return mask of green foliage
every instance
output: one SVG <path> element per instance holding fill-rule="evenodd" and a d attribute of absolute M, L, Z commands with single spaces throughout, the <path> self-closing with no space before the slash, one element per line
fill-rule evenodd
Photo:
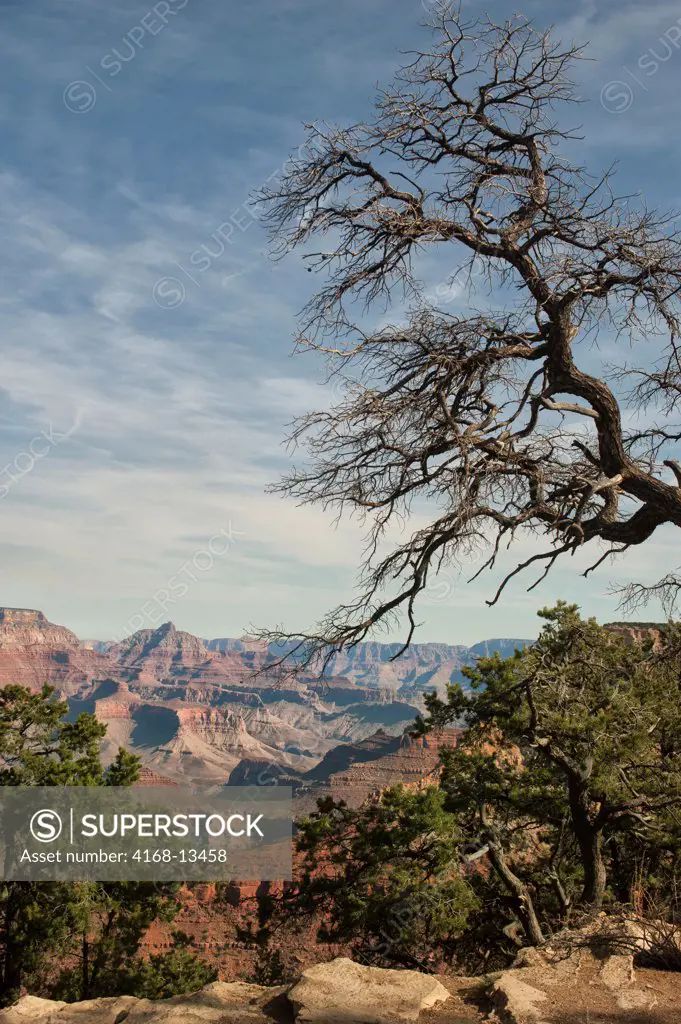
<path fill-rule="evenodd" d="M 13 684 L 0 691 L 0 785 L 9 786 L 29 785 L 46 786 L 102 785 L 105 780 L 100 758 L 99 744 L 107 728 L 92 715 L 82 713 L 73 724 L 64 720 L 68 710 L 68 704 L 54 699 L 54 689 L 46 685 L 38 693 Z"/>
<path fill-rule="evenodd" d="M 327 942 L 351 941 L 356 955 L 366 962 L 387 962 L 429 969 L 433 962 L 433 947 L 451 951 L 477 901 L 474 892 L 461 875 L 457 850 L 462 838 L 455 817 L 444 809 L 444 794 L 432 787 L 416 794 L 399 787 L 386 792 L 379 803 L 357 810 L 328 798 L 319 802 L 319 811 L 301 823 L 297 846 L 304 855 L 303 876 L 296 892 L 285 905 L 288 915 L 319 913 L 322 917 L 318 938 Z"/>
<path fill-rule="evenodd" d="M 576 606 L 563 603 L 539 613 L 546 623 L 536 644 L 509 659 L 483 658 L 467 674 L 473 693 L 452 686 L 445 703 L 432 694 L 427 699 L 429 717 L 421 729 L 461 720 L 468 726 L 459 747 L 445 756 L 442 784 L 448 794 L 447 807 L 455 813 L 464 831 L 490 848 L 490 857 L 499 876 L 505 864 L 521 881 L 513 897 L 533 900 L 549 928 L 566 917 L 574 903 L 597 908 L 606 900 L 629 898 L 635 881 L 634 865 L 643 860 L 659 862 L 660 845 L 670 847 L 681 798 L 681 704 L 678 630 L 670 626 L 664 633 L 660 651 L 580 617 Z M 495 849 L 502 862 L 494 863 Z"/>
<path fill-rule="evenodd" d="M 195 991 L 217 979 L 217 972 L 191 951 L 193 940 L 180 930 L 172 932 L 173 946 L 167 953 L 142 957 L 138 952 L 140 935 L 156 917 L 168 917 L 161 894 L 155 896 L 135 892 L 133 883 L 129 883 L 129 891 L 124 894 L 126 903 L 116 916 L 114 928 L 108 927 L 112 917 L 102 915 L 103 907 L 112 905 L 111 896 L 103 895 L 99 909 L 102 921 L 98 929 L 94 921 L 97 933 L 92 940 L 84 940 L 81 955 L 75 966 L 71 965 L 62 971 L 56 981 L 49 988 L 50 997 L 68 1001 L 120 995 L 134 995 L 141 998 L 158 999 Z"/>
<path fill-rule="evenodd" d="M 259 929 L 256 937 L 257 949 L 257 954 L 252 970 L 243 976 L 246 982 L 264 986 L 272 986 L 283 985 L 293 981 L 294 977 L 284 960 L 280 950 L 271 946 L 271 931 L 267 927 Z"/>
<path fill-rule="evenodd" d="M 181 931 L 174 931 L 172 935 L 174 944 L 172 949 L 164 954 L 150 956 L 147 960 L 140 961 L 129 972 L 126 986 L 116 991 L 127 991 L 142 998 L 159 999 L 194 992 L 217 979 L 218 971 L 192 952 L 190 947 L 194 944 L 191 938 Z"/>
<path fill-rule="evenodd" d="M 14 1001 L 24 985 L 72 1000 L 117 993 L 119 983 L 130 985 L 134 977 L 150 991 L 155 974 L 149 963 L 142 968 L 135 959 L 145 930 L 154 919 L 172 920 L 179 906 L 174 898 L 177 885 L 149 883 L 48 883 L 4 882 L 0 884 L 0 1004 L 7 1005 Z M 81 714 L 74 723 L 65 720 L 69 705 L 54 698 L 54 690 L 46 685 L 38 694 L 17 685 L 0 690 L 0 785 L 119 786 L 132 784 L 139 776 L 139 759 L 122 749 L 106 771 L 100 762 L 100 743 L 106 728 L 91 715 Z M 158 985 L 165 990 L 204 977 L 184 945 L 158 961 Z M 76 966 L 55 979 L 49 977 L 54 962 L 62 957 Z"/>
<path fill-rule="evenodd" d="M 120 747 L 115 759 L 107 769 L 104 776 L 104 785 L 109 786 L 129 786 L 138 781 L 140 773 L 140 762 L 138 757 Z"/>
<path fill-rule="evenodd" d="M 51 994 L 54 998 L 73 1000 L 128 993 L 133 962 L 146 929 L 156 920 L 171 921 L 181 906 L 174 897 L 179 887 L 176 883 L 133 882 L 71 883 L 67 911 L 73 948 L 69 966 L 51 987 Z"/>
<path fill-rule="evenodd" d="M 507 961 L 519 945 L 540 943 L 575 916 L 596 913 L 601 906 L 629 904 L 641 912 L 649 901 L 658 916 L 667 894 L 680 891 L 681 842 L 681 629 L 665 626 L 658 645 L 640 642 L 581 617 L 576 606 L 561 602 L 539 613 L 544 623 L 538 642 L 508 658 L 480 658 L 475 667 L 463 670 L 471 689 L 451 685 L 445 701 L 430 693 L 426 698 L 427 716 L 415 724 L 419 733 L 454 723 L 464 727 L 455 749 L 443 750 L 441 788 L 417 794 L 389 790 L 376 805 L 353 810 L 327 799 L 301 827 L 298 844 L 305 857 L 305 878 L 288 901 L 288 914 L 321 913 L 320 939 L 350 941 L 363 959 L 391 961 L 422 967 L 453 960 L 476 971 Z"/>
<path fill-rule="evenodd" d="M 70 943 L 69 923 L 63 909 L 69 906 L 71 896 L 68 884 L 4 882 L 0 884 L 0 1006 L 10 1005 L 20 996 L 22 985 L 29 983 L 34 990 L 40 990 L 47 964 L 47 956 L 57 956 L 67 951 Z"/>
<path fill-rule="evenodd" d="M 243 980 L 249 983 L 263 985 L 280 985 L 294 981 L 294 976 L 283 958 L 280 950 L 272 946 L 272 940 L 275 934 L 272 922 L 291 924 L 291 916 L 279 914 L 279 899 L 270 893 L 257 896 L 257 912 L 244 924 L 237 924 L 236 930 L 237 938 L 241 941 L 257 947 L 257 954 L 252 970 L 243 974 Z"/>

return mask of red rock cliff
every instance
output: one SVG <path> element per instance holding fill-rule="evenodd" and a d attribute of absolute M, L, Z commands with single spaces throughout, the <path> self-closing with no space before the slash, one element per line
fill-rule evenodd
<path fill-rule="evenodd" d="M 120 671 L 117 665 L 106 656 L 83 647 L 74 633 L 65 627 L 50 622 L 41 611 L 30 609 L 0 608 L 0 685 L 19 684 L 38 690 L 46 681 L 65 694 L 72 695 L 86 690 L 96 681 L 119 677 Z"/>

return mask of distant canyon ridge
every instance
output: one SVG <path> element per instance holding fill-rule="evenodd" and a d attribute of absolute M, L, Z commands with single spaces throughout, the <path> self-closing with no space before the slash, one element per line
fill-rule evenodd
<path fill-rule="evenodd" d="M 438 746 L 455 735 L 414 740 L 408 733 L 427 690 L 443 691 L 448 683 L 462 679 L 461 668 L 496 650 L 506 657 L 529 641 L 521 639 L 491 639 L 474 645 L 416 644 L 393 662 L 398 644 L 366 643 L 335 657 L 323 686 L 312 675 L 278 678 L 264 670 L 282 655 L 262 642 L 225 638 L 203 640 L 170 624 L 138 631 L 121 642 L 81 641 L 69 628 L 52 623 L 39 610 L 2 608 L 0 612 L 0 686 L 15 683 L 37 689 L 47 681 L 69 702 L 71 716 L 87 710 L 108 726 L 103 755 L 112 758 L 120 745 L 141 756 L 147 778 L 179 783 L 242 784 L 267 785 L 277 780 L 293 786 L 299 800 L 312 804 L 320 793 L 333 791 L 358 803 L 372 791 L 398 781 L 410 782 L 426 777 L 436 767 Z"/>

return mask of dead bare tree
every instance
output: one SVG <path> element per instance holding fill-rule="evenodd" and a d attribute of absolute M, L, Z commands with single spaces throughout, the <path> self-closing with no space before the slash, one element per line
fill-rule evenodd
<path fill-rule="evenodd" d="M 390 88 L 379 93 L 373 122 L 345 128 L 308 124 L 307 146 L 284 178 L 260 194 L 278 256 L 302 247 L 309 269 L 327 274 L 327 284 L 304 309 L 298 345 L 324 352 L 345 390 L 333 408 L 301 417 L 291 437 L 310 453 L 307 467 L 293 473 L 276 488 L 304 502 L 362 515 L 370 536 L 356 600 L 331 612 L 313 632 L 302 637 L 294 657 L 305 664 L 363 640 L 374 627 L 404 613 L 412 640 L 417 600 L 433 573 L 482 544 L 490 544 L 484 567 L 493 568 L 500 546 L 527 530 L 547 540 L 501 581 L 489 604 L 496 602 L 511 576 L 537 565 L 545 576 L 558 559 L 588 544 L 594 547 L 593 570 L 612 554 L 646 542 L 663 523 L 681 526 L 681 465 L 673 459 L 681 428 L 672 422 L 681 398 L 678 297 L 681 286 L 681 244 L 673 229 L 673 216 L 648 211 L 638 197 L 615 195 L 609 173 L 594 179 L 565 155 L 579 135 L 555 121 L 555 109 L 576 102 L 571 70 L 583 54 L 517 17 L 499 26 L 485 19 L 467 24 L 451 11 L 434 23 L 432 47 L 413 54 Z M 418 281 L 416 261 L 430 247 L 444 245 L 459 280 L 462 268 L 484 268 L 490 307 L 455 316 L 436 307 Z M 415 500 L 436 511 L 430 523 L 386 555 L 381 544 L 389 523 L 412 512 Z M 612 342 L 630 341 L 644 352 L 643 365 L 607 366 L 592 342 L 604 333 Z M 390 327 L 367 327 L 376 303 L 392 303 L 400 295 L 405 321 Z M 659 585 L 669 599 L 681 589 L 681 579 L 673 572 Z M 316 251 L 310 243 L 320 235 L 330 240 L 328 251 Z M 647 590 L 633 588 L 628 597 L 646 597 Z M 503 300 L 502 310 L 491 308 L 492 295 Z"/>

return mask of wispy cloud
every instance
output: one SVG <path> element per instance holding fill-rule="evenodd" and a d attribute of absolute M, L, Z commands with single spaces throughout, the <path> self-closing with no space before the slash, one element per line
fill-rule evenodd
<path fill-rule="evenodd" d="M 251 623 L 305 626 L 324 608 L 350 596 L 362 539 L 357 523 L 332 526 L 332 516 L 317 509 L 299 509 L 264 490 L 289 463 L 281 442 L 292 417 L 329 400 L 320 385 L 325 368 L 310 359 L 289 359 L 295 314 L 309 294 L 311 279 L 296 260 L 274 263 L 265 256 L 265 237 L 256 217 L 245 223 L 246 200 L 303 141 L 301 121 L 318 117 L 351 122 L 367 116 L 376 82 L 388 80 L 402 50 L 413 47 L 424 12 L 420 0 L 350 0 L 331 7 L 308 0 L 268 0 L 257 9 L 247 1 L 167 0 L 175 15 L 146 0 L 36 2 L 6 6 L 0 52 L 6 87 L 0 109 L 6 141 L 0 177 L 4 287 L 0 303 L 4 349 L 0 415 L 0 468 L 15 459 L 50 424 L 64 432 L 80 416 L 78 429 L 11 487 L 0 504 L 3 533 L 3 603 L 38 606 L 84 635 L 106 636 L 127 620 L 196 549 L 196 537 L 212 537 L 228 519 L 246 536 L 177 607 L 178 624 L 204 635 L 238 633 Z M 607 112 L 598 100 L 604 84 L 622 76 L 617 69 L 646 51 L 679 15 L 670 3 L 605 5 L 556 3 L 552 14 L 563 34 L 593 40 L 597 61 L 583 67 L 585 159 L 610 160 L 612 143 L 621 147 L 625 187 L 633 180 L 654 202 L 672 199 L 678 189 L 674 173 L 648 157 L 663 151 L 673 168 L 678 144 L 670 128 L 674 99 L 671 83 L 681 64 L 670 59 L 621 118 Z M 458 641 L 533 630 L 535 605 L 574 592 L 593 611 L 611 618 L 615 605 L 601 583 L 581 586 L 570 566 L 529 596 L 519 586 L 503 610 L 485 608 L 492 584 L 485 578 L 466 590 L 454 579 L 424 607 L 422 638 Z M 656 540 L 632 566 L 649 578 L 667 562 L 666 542 Z M 428 286 L 435 290 L 454 270 L 445 257 L 424 267 Z M 181 303 L 158 302 L 158 282 L 172 276 L 183 282 Z M 204 245 L 217 255 L 190 281 Z M 531 0 L 529 12 L 546 21 L 545 6 Z M 90 83 L 80 98 L 72 83 Z"/>

